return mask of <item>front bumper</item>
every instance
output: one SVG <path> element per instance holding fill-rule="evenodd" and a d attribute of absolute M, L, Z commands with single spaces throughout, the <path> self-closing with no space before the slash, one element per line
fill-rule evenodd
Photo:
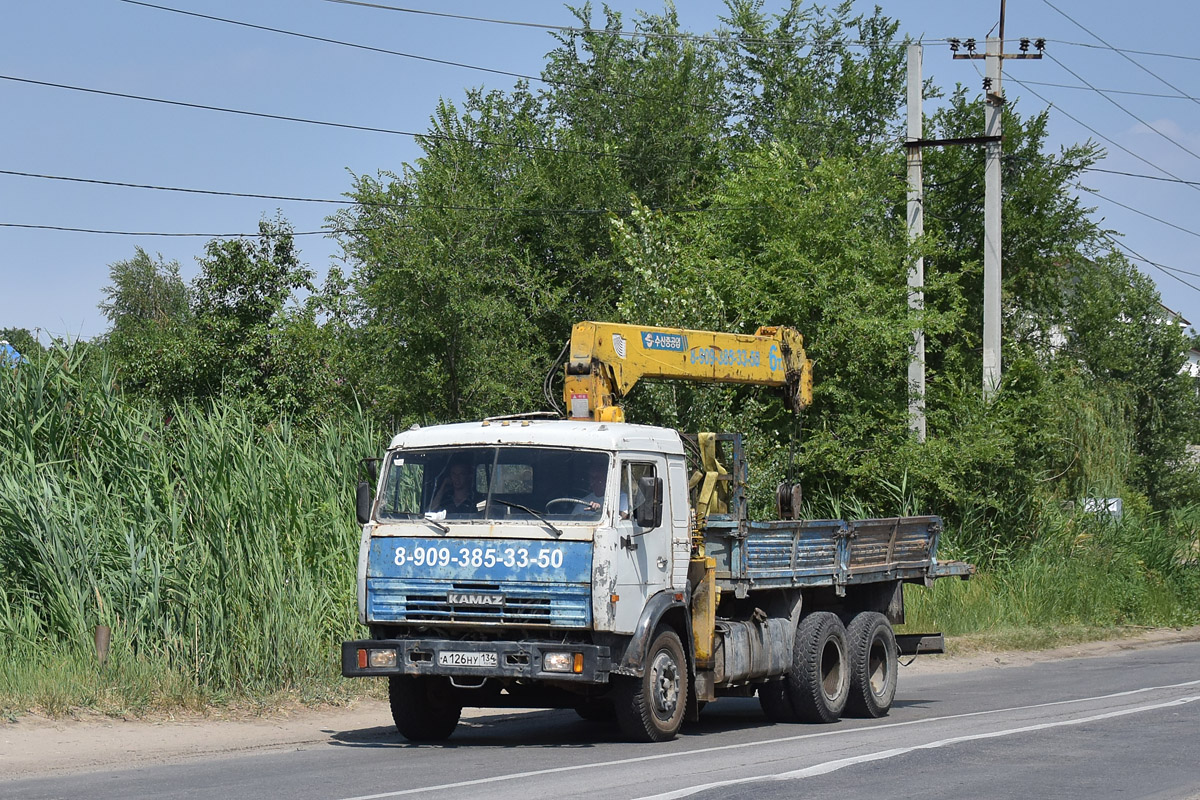
<path fill-rule="evenodd" d="M 359 677 L 401 675 L 437 675 L 472 678 L 503 677 L 599 684 L 607 683 L 611 666 L 610 648 L 606 646 L 572 643 L 495 641 L 464 641 L 433 639 L 381 639 L 345 641 L 342 646 L 342 673 L 344 677 Z M 545 671 L 543 655 L 549 652 L 582 654 L 582 670 L 578 672 Z M 495 654 L 495 665 L 482 666 L 449 665 L 439 664 L 439 655 L 443 652 L 482 654 Z M 383 667 L 360 666 L 359 650 L 396 650 L 395 666 Z"/>

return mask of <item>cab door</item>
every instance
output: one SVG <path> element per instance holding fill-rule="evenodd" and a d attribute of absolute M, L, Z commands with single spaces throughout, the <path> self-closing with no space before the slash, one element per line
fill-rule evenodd
<path fill-rule="evenodd" d="M 666 479 L 667 464 L 664 458 L 647 454 L 618 460 L 618 493 L 615 518 L 615 528 L 619 544 L 617 552 L 617 593 L 621 596 L 617 606 L 617 630 L 632 630 L 648 598 L 672 585 L 672 533 L 670 523 L 672 516 L 669 496 L 663 496 L 662 524 L 652 528 L 641 528 L 636 521 L 638 505 L 652 501 L 653 497 L 646 497 L 640 488 L 642 478 Z"/>

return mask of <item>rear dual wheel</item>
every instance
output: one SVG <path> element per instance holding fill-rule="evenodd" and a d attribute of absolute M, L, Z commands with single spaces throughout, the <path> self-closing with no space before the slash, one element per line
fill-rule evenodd
<path fill-rule="evenodd" d="M 850 691 L 850 656 L 845 626 L 835 614 L 828 612 L 813 612 L 803 617 L 797 627 L 795 638 L 792 663 L 783 678 L 760 685 L 758 692 L 761 707 L 769 719 L 778 722 L 808 722 L 829 723 L 838 720 L 846 706 Z"/>
<path fill-rule="evenodd" d="M 856 717 L 877 718 L 887 715 L 893 702 L 896 690 L 898 661 L 896 640 L 890 623 L 884 615 L 877 612 L 861 612 L 854 617 L 847 628 L 851 657 L 851 672 L 850 691 L 845 714 Z"/>
<path fill-rule="evenodd" d="M 815 612 L 804 617 L 798 625 L 793 653 L 793 663 L 783 678 L 763 684 L 758 691 L 760 704 L 768 718 L 777 722 L 832 722 L 843 716 L 875 718 L 886 716 L 895 697 L 898 664 L 896 640 L 890 623 L 884 615 L 877 612 L 862 612 L 854 616 L 848 626 L 844 626 L 836 615 L 828 612 Z"/>

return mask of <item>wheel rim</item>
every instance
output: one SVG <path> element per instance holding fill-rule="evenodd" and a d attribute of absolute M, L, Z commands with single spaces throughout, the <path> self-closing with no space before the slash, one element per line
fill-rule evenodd
<path fill-rule="evenodd" d="M 831 640 L 827 642 L 822 651 L 820 668 L 821 672 L 821 688 L 826 698 L 833 700 L 839 696 L 842 690 L 843 678 L 843 655 L 841 649 L 836 642 Z"/>
<path fill-rule="evenodd" d="M 889 676 L 888 672 L 889 664 L 887 649 L 882 642 L 876 641 L 871 647 L 868 658 L 869 687 L 874 695 L 881 696 L 887 687 Z"/>
<path fill-rule="evenodd" d="M 672 717 L 678 704 L 681 680 L 678 665 L 669 652 L 659 652 L 654 659 L 651 669 L 651 692 L 656 714 L 661 718 L 668 719 Z"/>

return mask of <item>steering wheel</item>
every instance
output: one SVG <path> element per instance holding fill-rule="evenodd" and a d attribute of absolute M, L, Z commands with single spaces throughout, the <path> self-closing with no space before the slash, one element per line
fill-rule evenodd
<path fill-rule="evenodd" d="M 571 497 L 560 497 L 549 500 L 545 504 L 546 512 L 550 512 L 550 507 L 556 504 L 567 503 L 572 503 L 581 506 L 586 506 L 590 505 L 590 501 Z"/>

